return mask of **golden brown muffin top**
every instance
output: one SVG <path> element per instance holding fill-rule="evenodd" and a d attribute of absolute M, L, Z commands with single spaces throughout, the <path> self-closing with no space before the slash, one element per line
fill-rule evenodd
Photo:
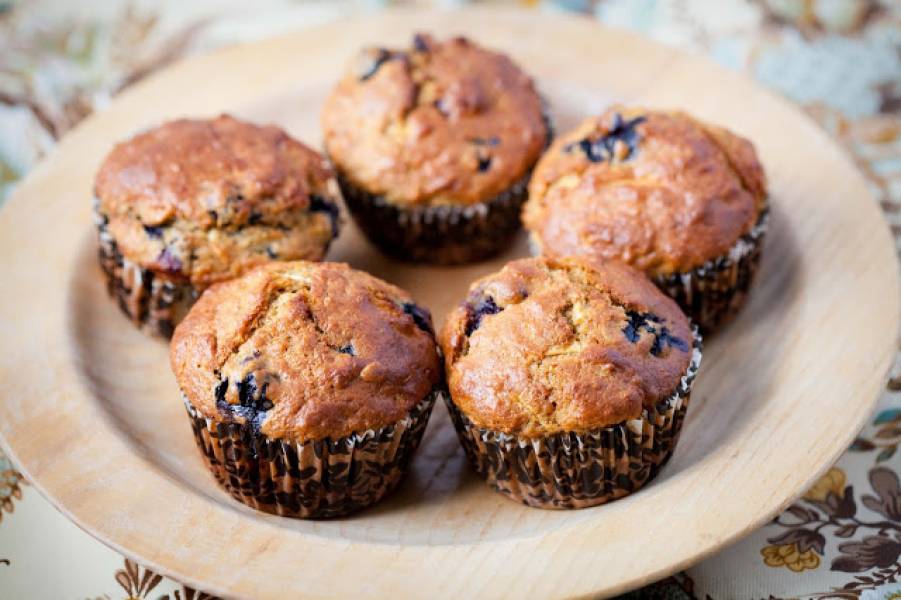
<path fill-rule="evenodd" d="M 705 124 L 681 112 L 665 112 L 615 106 L 598 117 L 590 118 L 554 144 L 541 159 L 533 174 L 523 220 L 543 254 L 558 256 L 576 255 L 617 259 L 637 267 L 652 276 L 686 272 L 724 254 L 754 226 L 767 203 L 766 179 L 751 142 L 719 127 Z"/>
<path fill-rule="evenodd" d="M 406 416 L 441 380 L 441 366 L 428 312 L 418 307 L 403 290 L 343 264 L 296 262 L 263 265 L 237 279 L 210 287 L 174 331 L 170 354 L 171 365 L 185 398 L 207 419 L 248 423 L 271 439 L 300 440 L 338 438 L 395 423 Z"/>
<path fill-rule="evenodd" d="M 427 35 L 415 35 L 413 47 L 404 51 L 370 47 L 361 53 L 327 100 L 322 113 L 326 150 L 340 172 L 356 186 L 396 204 L 406 206 L 452 204 L 469 205 L 490 200 L 527 175 L 546 144 L 550 134 L 543 114 L 542 103 L 531 80 L 506 56 L 483 48 L 461 36 L 440 42 Z"/>
<path fill-rule="evenodd" d="M 640 416 L 642 409 L 669 396 L 676 390 L 691 361 L 693 340 L 688 320 L 675 303 L 636 270 L 616 262 L 593 263 L 583 259 L 532 258 L 512 261 L 499 272 L 474 282 L 466 300 L 448 316 L 440 337 L 445 356 L 448 383 L 453 401 L 476 425 L 497 431 L 531 437 L 597 429 Z"/>
<path fill-rule="evenodd" d="M 146 269 L 187 281 L 201 289 L 213 282 L 234 277 L 257 265 L 275 259 L 321 259 L 337 231 L 337 184 L 325 158 L 274 126 L 256 126 L 224 115 L 212 120 L 177 120 L 163 124 L 117 145 L 103 162 L 94 184 L 98 211 L 124 257 Z"/>

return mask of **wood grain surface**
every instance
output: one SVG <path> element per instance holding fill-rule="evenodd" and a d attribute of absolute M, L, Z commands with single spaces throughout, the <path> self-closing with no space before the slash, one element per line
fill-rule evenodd
<path fill-rule="evenodd" d="M 899 317 L 895 252 L 888 230 L 860 175 L 825 134 L 789 104 L 737 75 L 703 60 L 577 18 L 471 8 L 460 12 L 396 12 L 230 49 L 181 63 L 129 90 L 66 137 L 55 152 L 22 183 L 0 215 L 0 430 L 5 448 L 35 485 L 81 527 L 135 560 L 209 592 L 252 598 L 307 597 L 500 597 L 537 598 L 609 595 L 662 577 L 701 559 L 763 523 L 805 490 L 846 448 L 875 403 L 893 354 Z M 375 508 L 349 518 L 315 523 L 258 514 L 228 498 L 201 464 L 167 361 L 165 345 L 136 331 L 106 296 L 98 267 L 90 211 L 93 173 L 114 142 L 168 118 L 229 112 L 251 120 L 276 122 L 307 143 L 320 144 L 318 117 L 322 99 L 361 43 L 405 45 L 415 30 L 467 34 L 482 43 L 505 50 L 537 78 L 559 132 L 615 100 L 683 109 L 732 128 L 755 141 L 772 182 L 772 222 L 756 289 L 740 318 L 707 345 L 680 447 L 656 481 L 629 498 L 595 509 L 559 512 L 530 509 L 505 500 L 470 473 L 442 406 L 437 408 L 410 477 L 394 495 Z M 345 261 L 408 289 L 441 320 L 475 278 L 526 252 L 524 235 L 503 258 L 457 269 L 399 265 L 380 256 L 349 224 L 328 258 Z"/>

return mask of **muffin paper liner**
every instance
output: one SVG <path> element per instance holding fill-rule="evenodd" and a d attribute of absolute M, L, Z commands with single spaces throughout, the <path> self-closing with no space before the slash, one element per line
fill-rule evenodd
<path fill-rule="evenodd" d="M 672 395 L 650 408 L 645 408 L 639 418 L 583 433 L 565 432 L 539 438 L 528 438 L 479 427 L 459 410 L 448 395 L 445 401 L 463 448 L 474 469 L 497 491 L 511 499 L 533 507 L 552 509 L 582 508 L 599 505 L 635 492 L 656 475 L 670 457 L 677 443 L 690 398 L 690 389 L 701 362 L 701 338 L 695 326 L 692 357 L 689 366 Z"/>
<path fill-rule="evenodd" d="M 759 265 L 763 243 L 769 220 L 769 211 L 764 209 L 753 229 L 738 240 L 727 253 L 687 272 L 655 277 L 653 281 L 662 291 L 674 299 L 692 320 L 699 325 L 703 332 L 708 333 L 732 319 L 744 303 Z"/>
<path fill-rule="evenodd" d="M 268 438 L 250 424 L 218 421 L 204 417 L 185 399 L 185 403 L 197 444 L 206 463 L 216 479 L 235 499 L 255 509 L 282 516 L 302 518 L 328 518 L 352 513 L 377 502 L 397 486 L 407 471 L 411 459 L 421 440 L 436 399 L 446 394 L 442 386 L 433 390 L 400 421 L 376 430 L 369 430 L 333 440 L 329 438 L 297 442 Z"/>
<path fill-rule="evenodd" d="M 404 261 L 440 264 L 459 264 L 481 260 L 496 254 L 509 245 L 521 225 L 520 218 L 521 207 L 527 198 L 532 169 L 494 198 L 470 206 L 443 205 L 405 208 L 394 205 L 382 196 L 372 194 L 352 183 L 346 175 L 336 168 L 337 178 L 348 209 L 355 222 L 371 242 L 387 255 Z M 553 127 L 546 112 L 544 118 L 547 129 L 546 148 L 553 138 Z"/>
<path fill-rule="evenodd" d="M 527 197 L 529 173 L 493 199 L 470 206 L 443 205 L 411 208 L 403 208 L 392 204 L 380 196 L 372 195 L 352 183 L 342 173 L 337 176 L 348 209 L 359 228 L 383 253 L 398 259 L 413 262 L 428 262 L 438 264 L 458 264 L 480 260 L 496 254 L 509 244 L 519 227 L 520 210 Z"/>
<path fill-rule="evenodd" d="M 98 256 L 100 265 L 106 276 L 108 291 L 128 318 L 143 330 L 149 333 L 167 338 L 171 337 L 175 326 L 186 314 L 196 299 L 196 293 L 190 284 L 166 276 L 143 268 L 123 257 L 115 241 L 107 229 L 105 217 L 95 210 L 94 217 L 98 232 L 99 249 Z"/>
<path fill-rule="evenodd" d="M 115 240 L 107 228 L 107 219 L 99 211 L 95 199 L 94 208 L 94 221 L 98 231 L 99 250 L 98 255 L 100 265 L 106 276 L 108 291 L 129 319 L 146 332 L 166 338 L 171 338 L 175 327 L 186 315 L 200 294 L 189 282 L 141 267 L 125 258 L 121 253 Z M 336 213 L 332 213 L 333 232 L 337 234 L 340 221 Z M 334 238 L 325 246 L 324 253 L 328 250 Z"/>

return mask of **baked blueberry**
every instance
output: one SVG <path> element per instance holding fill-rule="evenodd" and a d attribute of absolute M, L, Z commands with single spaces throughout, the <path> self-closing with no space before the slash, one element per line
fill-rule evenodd
<path fill-rule="evenodd" d="M 466 335 L 471 335 L 481 324 L 482 320 L 485 316 L 499 313 L 502 309 L 497 305 L 491 296 L 481 296 L 476 302 L 467 304 L 467 317 L 465 329 Z"/>
<path fill-rule="evenodd" d="M 420 329 L 430 334 L 434 334 L 432 325 L 431 314 L 425 309 L 412 302 L 404 302 L 402 305 L 403 312 L 411 317 L 415 325 Z"/>

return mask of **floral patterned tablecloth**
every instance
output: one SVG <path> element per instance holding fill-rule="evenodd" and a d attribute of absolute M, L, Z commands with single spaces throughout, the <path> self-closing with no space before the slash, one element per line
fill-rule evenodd
<path fill-rule="evenodd" d="M 901 242 L 901 2 L 895 0 L 559 0 L 520 2 L 524 10 L 562 10 L 579 12 L 608 24 L 632 29 L 665 43 L 711 56 L 714 60 L 744 72 L 795 101 L 841 143 L 867 177 L 896 237 Z M 101 109 L 118 91 L 179 57 L 346 17 L 346 13 L 380 10 L 388 1 L 221 0 L 217 1 L 82 0 L 69 2 L 0 0 L 0 203 L 18 181 L 71 128 L 94 110 Z M 683 573 L 625 596 L 629 598 L 851 598 L 878 599 L 901 598 L 901 451 L 901 360 L 897 362 L 871 422 L 837 464 L 799 500 L 776 519 L 742 541 Z M 211 596 L 184 587 L 116 554 L 73 525 L 30 487 L 7 458 L 0 453 L 0 598 L 200 599 Z M 437 1 L 428 4 L 447 6 L 463 2 Z"/>

